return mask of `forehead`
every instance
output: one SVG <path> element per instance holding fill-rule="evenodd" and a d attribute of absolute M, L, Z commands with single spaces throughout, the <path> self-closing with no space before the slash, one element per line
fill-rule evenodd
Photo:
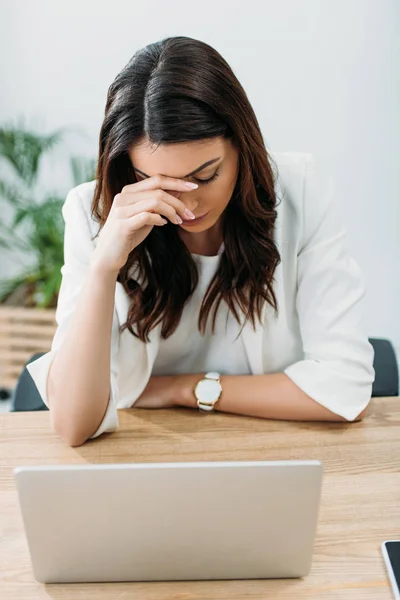
<path fill-rule="evenodd" d="M 150 176 L 157 174 L 180 178 L 193 171 L 208 161 L 219 157 L 223 158 L 226 152 L 226 142 L 222 137 L 213 139 L 173 144 L 164 144 L 157 147 L 146 140 L 141 141 L 129 150 L 130 159 L 134 167 Z"/>

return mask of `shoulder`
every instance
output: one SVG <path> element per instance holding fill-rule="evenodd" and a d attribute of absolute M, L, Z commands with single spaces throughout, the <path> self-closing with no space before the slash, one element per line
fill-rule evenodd
<path fill-rule="evenodd" d="M 76 207 L 87 215 L 90 215 L 91 211 L 91 207 L 94 196 L 95 188 L 96 184 L 96 180 L 91 181 L 83 183 L 73 188 L 68 192 L 63 208 L 63 212 L 68 212 L 72 210 Z"/>
<path fill-rule="evenodd" d="M 330 184 L 332 179 L 328 167 L 312 153 L 292 152 L 268 152 L 276 166 L 277 176 L 277 183 L 279 183 L 286 198 L 290 202 L 296 207 L 303 204 L 304 199 L 311 201 L 315 200 L 315 194 L 322 191 Z"/>
<path fill-rule="evenodd" d="M 316 229 L 326 213 L 332 200 L 332 178 L 326 166 L 313 153 L 299 152 L 269 152 L 273 162 L 276 167 L 276 180 L 275 184 L 277 196 L 277 206 L 278 218 L 291 229 L 295 228 L 300 238 L 306 239 L 310 233 Z"/>
<path fill-rule="evenodd" d="M 73 224 L 78 227 L 81 226 L 87 228 L 94 236 L 98 230 L 98 222 L 92 217 L 91 210 L 96 184 L 96 180 L 92 181 L 83 183 L 71 189 L 68 193 L 62 208 L 62 212 L 65 222 Z"/>
<path fill-rule="evenodd" d="M 316 182 L 323 184 L 326 179 L 327 174 L 322 164 L 313 153 L 299 152 L 269 152 L 270 155 L 276 167 L 276 174 L 278 186 L 284 194 L 286 201 L 292 204 L 294 209 L 299 210 L 302 206 L 305 194 L 309 192 L 310 185 L 315 186 Z"/>

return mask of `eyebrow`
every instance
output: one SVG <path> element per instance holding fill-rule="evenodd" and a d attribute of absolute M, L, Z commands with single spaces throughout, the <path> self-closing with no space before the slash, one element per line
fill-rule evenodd
<path fill-rule="evenodd" d="M 221 157 L 218 157 L 209 161 L 208 161 L 190 173 L 184 176 L 182 179 L 192 176 L 221 159 Z M 150 177 L 150 176 L 138 169 L 134 167 L 134 170 L 145 177 Z"/>

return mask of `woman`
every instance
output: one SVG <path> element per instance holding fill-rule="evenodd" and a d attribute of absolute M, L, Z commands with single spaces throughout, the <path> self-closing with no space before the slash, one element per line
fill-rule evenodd
<path fill-rule="evenodd" d="M 373 352 L 362 324 L 363 285 L 356 263 L 347 255 L 345 233 L 336 215 L 331 191 L 311 154 L 268 154 L 253 110 L 241 85 L 224 59 L 206 43 L 179 36 L 150 45 L 136 53 L 109 88 L 100 142 L 96 181 L 80 185 L 69 193 L 63 208 L 65 223 L 65 261 L 56 317 L 58 325 L 51 351 L 27 366 L 50 412 L 54 429 L 73 446 L 118 426 L 117 407 L 163 408 L 182 406 L 276 419 L 342 421 L 360 420 L 370 399 L 373 379 Z"/>

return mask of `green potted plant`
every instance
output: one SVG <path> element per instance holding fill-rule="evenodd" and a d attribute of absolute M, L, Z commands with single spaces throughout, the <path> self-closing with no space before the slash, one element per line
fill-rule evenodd
<path fill-rule="evenodd" d="M 41 159 L 63 140 L 63 131 L 58 131 L 48 135 L 41 135 L 21 128 L 4 127 L 0 129 L 0 161 L 5 161 L 15 174 L 12 182 L 0 178 L 0 208 L 3 203 L 8 205 L 11 216 L 8 223 L 0 222 L 0 246 L 1 250 L 27 260 L 21 271 L 11 278 L 0 282 L 0 304 L 44 308 L 56 306 L 61 280 L 60 270 L 63 263 L 63 222 L 61 210 L 66 195 L 51 192 L 41 196 L 37 187 Z M 90 159 L 72 158 L 70 164 L 72 179 L 72 186 L 95 178 L 95 161 Z"/>
<path fill-rule="evenodd" d="M 0 164 L 3 163 L 1 173 L 8 171 L 9 178 L 0 177 L 0 208 L 2 216 L 0 223 L 0 253 L 10 253 L 14 261 L 22 261 L 22 267 L 11 278 L 0 280 L 0 385 L 12 387 L 25 361 L 35 352 L 49 350 L 55 327 L 54 314 L 61 282 L 61 268 L 63 264 L 63 247 L 64 227 L 61 209 L 65 199 L 66 191 L 42 193 L 38 185 L 42 158 L 62 142 L 65 131 L 58 131 L 44 136 L 22 127 L 0 127 Z M 71 170 L 71 187 L 95 179 L 95 161 L 90 159 L 71 158 L 68 165 Z"/>

